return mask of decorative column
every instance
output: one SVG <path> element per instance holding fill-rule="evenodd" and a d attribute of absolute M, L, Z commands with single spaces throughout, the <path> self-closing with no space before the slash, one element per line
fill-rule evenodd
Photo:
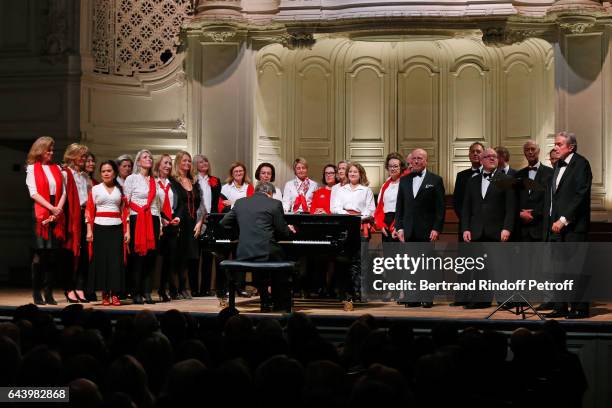
<path fill-rule="evenodd" d="M 589 159 L 593 173 L 592 198 L 593 220 L 598 221 L 612 221 L 612 179 L 606 170 L 612 162 L 612 151 L 609 140 L 612 136 L 610 116 L 612 112 L 612 90 L 611 86 L 612 74 L 610 55 L 610 26 L 604 24 L 605 11 L 600 3 L 587 0 L 561 0 L 549 9 L 549 15 L 555 17 L 558 28 L 557 42 L 553 44 L 555 56 L 556 117 L 555 124 L 556 131 L 565 130 L 576 133 L 578 140 L 578 152 Z"/>

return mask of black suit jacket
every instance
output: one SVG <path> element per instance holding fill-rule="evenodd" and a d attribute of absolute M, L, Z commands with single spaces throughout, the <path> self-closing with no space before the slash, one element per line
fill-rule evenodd
<path fill-rule="evenodd" d="M 468 183 L 464 200 L 462 217 L 461 221 L 462 231 L 471 231 L 473 241 L 490 241 L 494 242 L 500 240 L 501 231 L 505 229 L 512 232 L 514 228 L 516 201 L 514 189 L 510 188 L 502 189 L 495 185 L 496 180 L 512 179 L 512 177 L 507 175 L 496 172 L 490 183 L 484 198 L 482 197 L 481 188 L 483 177 L 479 176 L 471 178 Z"/>
<path fill-rule="evenodd" d="M 514 168 L 509 167 L 507 173 L 503 173 L 505 174 L 512 177 L 516 177 L 517 170 L 513 169 Z"/>
<path fill-rule="evenodd" d="M 469 181 L 474 175 L 472 168 L 471 168 L 460 171 L 457 175 L 455 182 L 453 197 L 453 206 L 455 213 L 459 219 L 461 219 L 461 215 L 463 203 L 465 197 L 465 193 L 467 185 Z"/>
<path fill-rule="evenodd" d="M 179 199 L 180 189 L 182 187 L 178 181 L 174 177 L 170 177 L 169 180 L 172 192 L 173 192 L 173 201 L 171 205 L 173 216 L 181 218 L 183 216 L 184 208 L 184 201 Z M 166 218 L 162 212 L 161 217 Z M 172 220 L 167 220 L 170 221 Z"/>
<path fill-rule="evenodd" d="M 533 220 L 526 225 L 519 217 L 517 222 L 518 230 L 515 235 L 520 235 L 517 239 L 543 241 L 543 228 L 542 224 L 544 215 L 544 202 L 547 189 L 553 174 L 553 169 L 540 163 L 533 181 L 544 188 L 541 190 L 534 190 L 530 191 L 522 186 L 518 186 L 518 203 L 517 214 L 523 209 L 532 209 Z M 529 178 L 529 169 L 526 167 L 517 172 L 515 176 L 518 180 L 524 180 Z"/>
<path fill-rule="evenodd" d="M 441 177 L 429 171 L 426 171 L 424 178 L 415 198 L 413 192 L 412 184 L 414 175 L 410 174 L 400 179 L 399 187 L 396 206 L 396 217 L 395 226 L 396 230 L 404 229 L 404 236 L 406 241 L 429 241 L 429 237 L 432 230 L 442 232 L 444 221 L 445 211 L 443 182 Z"/>
<path fill-rule="evenodd" d="M 237 251 L 237 260 L 250 260 L 265 261 L 275 257 L 282 252 L 277 243 L 277 238 L 288 237 L 291 233 L 284 218 L 282 203 L 261 193 L 257 193 L 252 196 L 239 199 L 231 210 L 224 217 L 221 221 L 221 225 L 228 227 L 238 225 L 239 231 L 239 241 Z"/>
<path fill-rule="evenodd" d="M 555 188 L 555 181 L 560 169 L 558 161 L 556 165 L 545 196 L 544 229 L 545 238 L 550 238 L 552 224 L 563 215 L 569 223 L 561 232 L 561 239 L 565 240 L 568 234 L 583 234 L 585 239 L 589 230 L 590 222 L 591 189 L 592 173 L 588 160 L 575 152 L 561 179 L 557 188 Z"/>

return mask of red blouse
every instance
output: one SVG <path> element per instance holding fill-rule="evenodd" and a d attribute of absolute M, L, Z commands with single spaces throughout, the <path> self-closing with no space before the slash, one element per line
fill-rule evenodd
<path fill-rule="evenodd" d="M 322 187 L 313 193 L 310 211 L 311 214 L 314 214 L 316 210 L 320 208 L 327 214 L 331 214 L 330 205 L 331 194 L 331 190 L 326 188 L 327 187 Z"/>

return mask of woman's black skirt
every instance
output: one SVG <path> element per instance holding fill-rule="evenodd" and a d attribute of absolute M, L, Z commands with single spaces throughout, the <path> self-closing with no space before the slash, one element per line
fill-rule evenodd
<path fill-rule="evenodd" d="M 125 275 L 123 241 L 123 227 L 121 224 L 108 226 L 94 224 L 93 256 L 90 267 L 88 285 L 90 291 L 100 290 L 104 291 L 121 292 L 125 290 Z M 88 256 L 87 247 L 82 249 L 82 256 Z"/>

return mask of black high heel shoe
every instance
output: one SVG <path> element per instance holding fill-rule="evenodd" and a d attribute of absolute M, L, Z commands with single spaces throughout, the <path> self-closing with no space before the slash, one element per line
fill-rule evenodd
<path fill-rule="evenodd" d="M 39 291 L 34 291 L 33 294 L 33 301 L 35 305 L 44 305 L 46 304 L 42 296 Z"/>
<path fill-rule="evenodd" d="M 71 299 L 68 294 L 69 293 L 68 291 L 64 291 L 64 296 L 65 296 L 68 303 L 79 303 L 78 296 L 77 297 L 76 292 L 72 292 L 75 294 L 76 299 Z"/>
<path fill-rule="evenodd" d="M 90 303 L 90 301 L 85 298 L 87 297 L 83 297 L 79 296 L 78 292 L 76 290 L 74 291 L 75 295 L 80 303 Z"/>
<path fill-rule="evenodd" d="M 53 295 L 52 290 L 49 289 L 44 291 L 44 299 L 46 304 L 49 305 L 56 305 L 58 304 L 56 300 L 54 299 Z"/>
<path fill-rule="evenodd" d="M 144 302 L 147 304 L 154 304 L 156 303 L 152 298 L 150 293 L 148 293 L 144 295 Z"/>

